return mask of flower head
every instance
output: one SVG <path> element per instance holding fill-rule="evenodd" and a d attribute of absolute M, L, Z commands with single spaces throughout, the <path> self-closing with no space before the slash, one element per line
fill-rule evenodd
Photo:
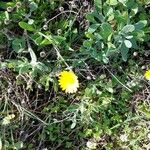
<path fill-rule="evenodd" d="M 63 91 L 65 91 L 67 93 L 75 93 L 76 92 L 78 87 L 79 87 L 78 77 L 75 75 L 73 71 L 62 71 L 59 76 L 59 81 L 58 79 L 59 83 L 59 84 Z"/>
<path fill-rule="evenodd" d="M 150 80 L 150 69 L 146 71 L 144 75 L 144 77 L 148 80 Z"/>

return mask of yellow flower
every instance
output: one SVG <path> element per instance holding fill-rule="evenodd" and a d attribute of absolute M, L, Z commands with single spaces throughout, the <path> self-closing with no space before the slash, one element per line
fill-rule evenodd
<path fill-rule="evenodd" d="M 63 91 L 65 91 L 67 93 L 75 93 L 76 92 L 78 87 L 79 87 L 78 77 L 75 75 L 73 71 L 62 71 L 59 76 L 59 81 L 58 79 L 59 83 L 59 84 Z"/>
<path fill-rule="evenodd" d="M 150 69 L 146 71 L 144 75 L 144 77 L 148 80 L 150 80 Z"/>

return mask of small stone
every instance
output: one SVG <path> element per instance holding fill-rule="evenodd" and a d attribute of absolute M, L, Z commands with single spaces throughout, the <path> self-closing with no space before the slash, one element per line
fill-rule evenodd
<path fill-rule="evenodd" d="M 140 68 L 143 70 L 147 69 L 146 68 L 146 66 L 144 65 Z"/>
<path fill-rule="evenodd" d="M 138 52 L 134 52 L 133 55 L 134 57 L 138 56 Z"/>
<path fill-rule="evenodd" d="M 91 80 L 91 76 L 87 76 L 87 78 L 86 76 L 87 80 Z"/>

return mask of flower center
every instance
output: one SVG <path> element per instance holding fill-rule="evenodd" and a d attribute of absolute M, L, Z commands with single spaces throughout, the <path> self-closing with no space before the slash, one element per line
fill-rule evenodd
<path fill-rule="evenodd" d="M 74 77 L 70 76 L 65 80 L 68 80 L 69 85 L 70 84 L 74 84 L 75 80 Z"/>

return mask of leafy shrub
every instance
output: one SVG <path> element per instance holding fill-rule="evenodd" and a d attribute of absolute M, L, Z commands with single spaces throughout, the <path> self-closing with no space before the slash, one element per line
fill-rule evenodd
<path fill-rule="evenodd" d="M 130 149 L 147 148 L 149 135 L 149 102 L 147 100 L 149 96 L 149 83 L 143 79 L 141 68 L 143 64 L 146 69 L 149 66 L 148 53 L 145 57 L 145 50 L 149 50 L 149 21 L 148 8 L 150 4 L 148 0 L 112 0 L 100 1 L 102 0 L 84 1 L 78 0 L 66 1 L 50 0 L 52 1 L 28 0 L 12 0 L 11 2 L 1 1 L 0 4 L 0 109 L 1 113 L 0 118 L 0 149 L 80 149 L 84 150 L 97 149 Z M 64 94 L 59 87 L 58 78 L 60 71 L 67 70 L 74 70 L 80 81 L 78 91 L 74 94 Z"/>

